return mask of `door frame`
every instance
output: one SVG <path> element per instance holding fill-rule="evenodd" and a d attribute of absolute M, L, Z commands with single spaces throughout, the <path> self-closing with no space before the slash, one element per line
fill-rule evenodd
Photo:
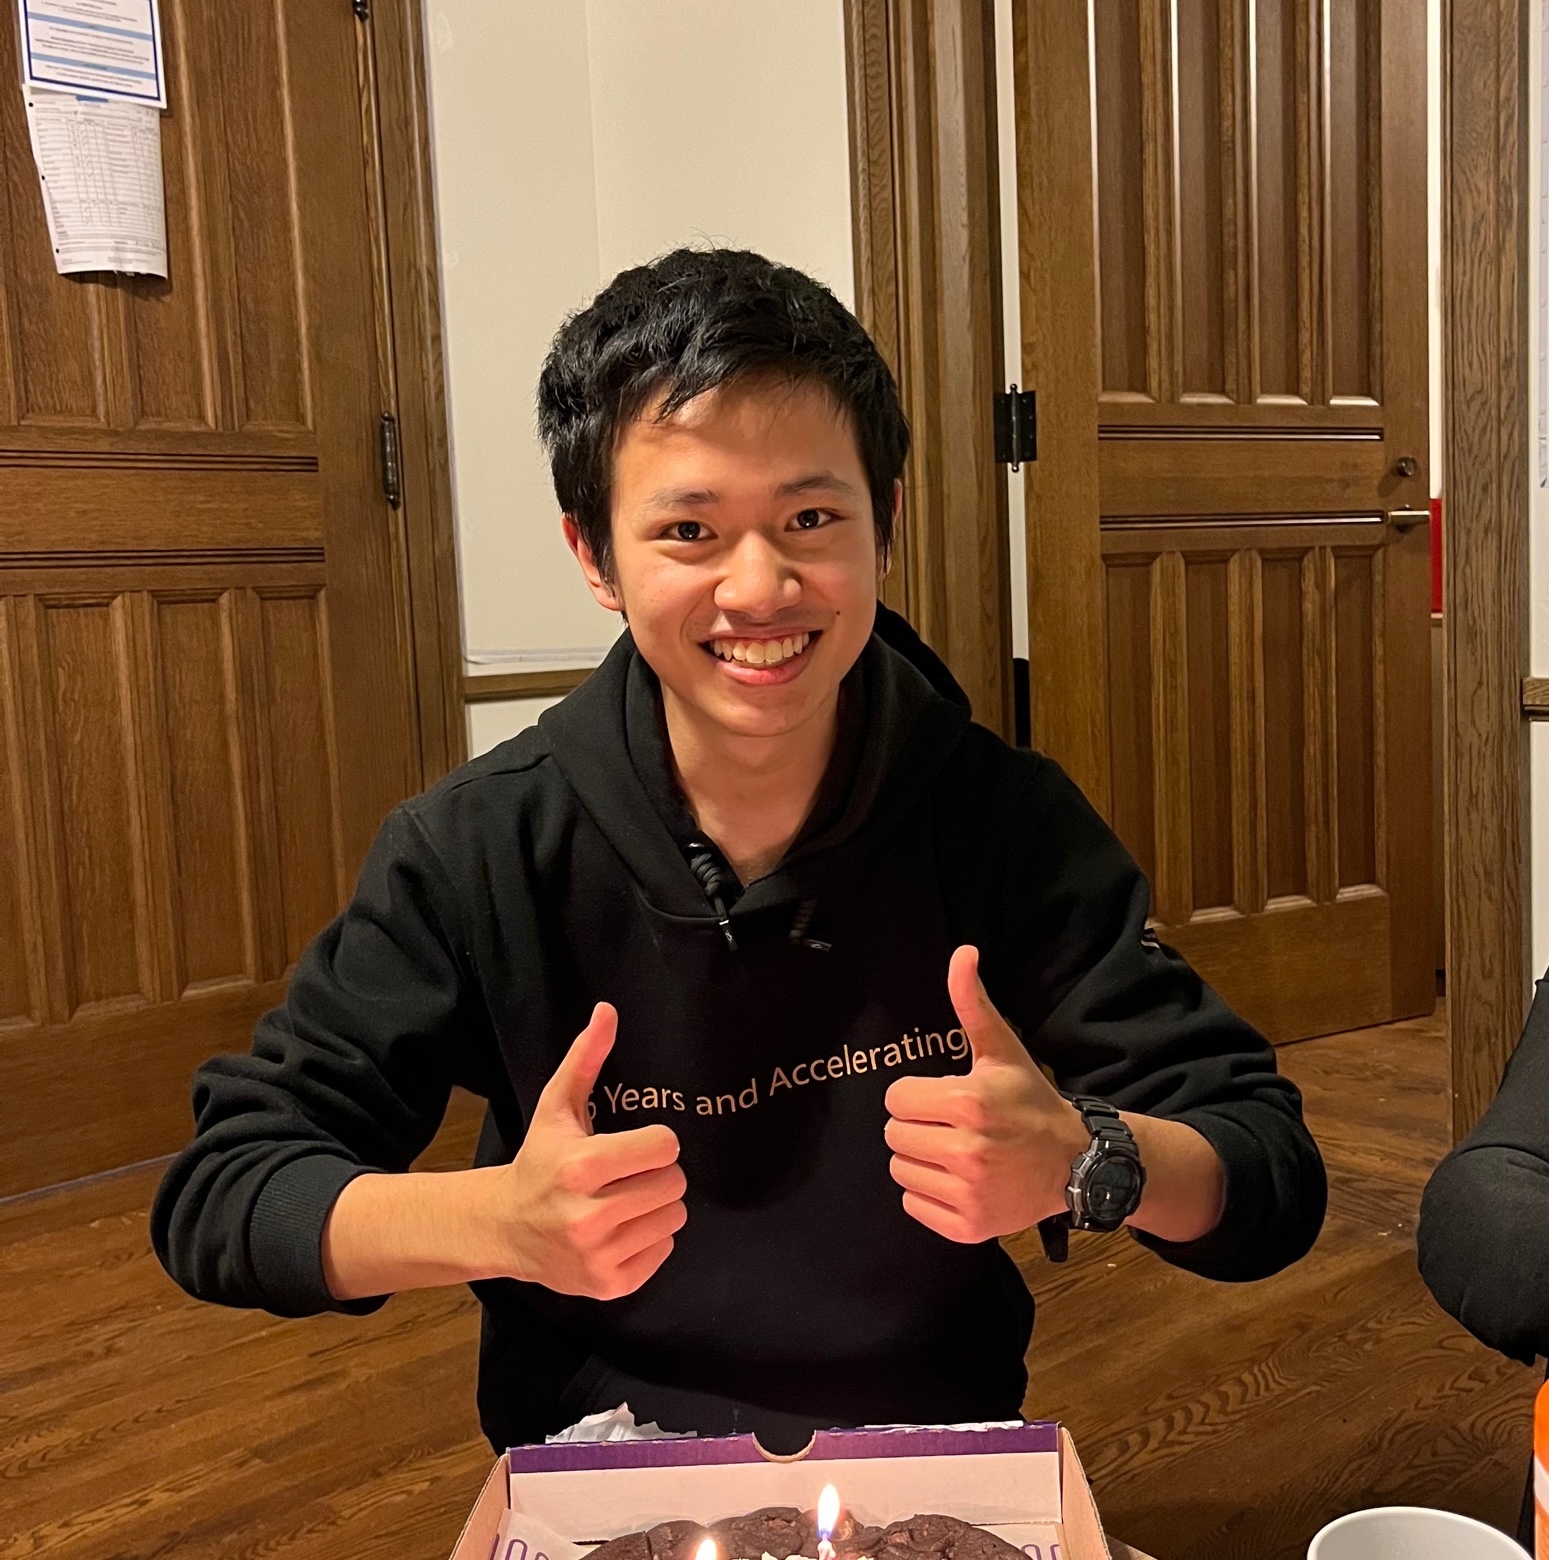
<path fill-rule="evenodd" d="M 1519 1034 L 1531 990 L 1529 894 L 1528 643 L 1527 329 L 1528 226 L 1526 85 L 1527 0 L 1443 0 L 1442 87 L 1444 446 L 1444 847 L 1454 1136 L 1466 1133 L 1493 1097 Z"/>
<path fill-rule="evenodd" d="M 1527 411 L 1526 0 L 1443 0 L 1442 97 L 1445 490 L 1443 772 L 1445 803 L 1444 854 L 1453 1132 L 1462 1137 L 1492 1098 L 1520 1030 L 1531 988 L 1529 925 L 1527 715 L 1549 718 L 1549 680 L 1527 679 Z M 911 355 L 900 341 L 902 321 L 929 318 L 944 289 L 942 250 L 924 270 L 904 260 L 922 214 L 995 212 L 996 140 L 978 113 L 960 111 L 987 96 L 981 63 L 988 59 L 993 117 L 993 8 L 969 0 L 845 0 L 857 311 L 901 379 L 907 407 L 935 404 L 964 390 L 938 363 Z M 953 329 L 978 333 L 968 358 L 982 365 L 998 364 L 999 297 L 990 306 L 965 311 Z M 923 588 L 909 572 L 930 560 L 949 521 L 928 506 L 914 518 L 933 538 L 905 557 L 900 602 L 913 608 Z M 973 604 L 968 581 L 944 578 L 939 613 L 966 623 Z M 955 465 L 968 455 L 939 441 L 938 429 L 915 424 L 926 460 Z M 974 183 L 944 192 L 919 147 L 932 148 Z M 933 48 L 928 70 L 918 58 L 931 26 L 940 35 L 974 36 L 974 48 Z M 982 538 L 978 556 L 1006 558 Z M 1005 575 L 995 589 L 1009 602 Z"/>
<path fill-rule="evenodd" d="M 442 314 L 422 0 L 375 0 L 360 30 L 366 145 L 376 147 L 379 166 L 366 171 L 377 183 L 383 240 L 380 264 L 388 323 L 389 410 L 398 421 L 402 497 L 397 513 L 405 562 L 409 642 L 413 659 L 423 783 L 427 786 L 467 759 L 463 651 L 443 349 Z"/>
<path fill-rule="evenodd" d="M 1006 385 L 1003 341 L 993 5 L 987 0 L 844 0 L 856 311 L 895 374 L 914 437 L 901 531 L 882 599 L 905 615 L 949 665 L 969 696 L 977 720 L 1008 738 L 1014 733 L 1008 495 L 994 458 L 991 397 Z"/>

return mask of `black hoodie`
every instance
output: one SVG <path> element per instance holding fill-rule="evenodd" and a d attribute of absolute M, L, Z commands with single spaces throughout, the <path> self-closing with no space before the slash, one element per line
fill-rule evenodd
<path fill-rule="evenodd" d="M 841 739 L 809 824 L 776 870 L 711 905 L 690 816 L 672 781 L 658 684 L 626 633 L 594 676 L 537 724 L 392 813 L 364 865 L 353 902 L 299 959 L 285 1005 L 260 1020 L 250 1055 L 211 1060 L 194 1081 L 197 1136 L 169 1169 L 152 1213 L 155 1247 L 171 1274 L 195 1296 L 292 1315 L 381 1304 L 333 1302 L 321 1275 L 320 1232 L 341 1187 L 364 1170 L 404 1170 L 435 1134 L 454 1083 L 489 1100 L 478 1163 L 510 1160 L 541 1090 L 599 999 L 618 1007 L 619 1037 L 592 1098 L 598 1132 L 665 1121 L 680 1138 L 689 1219 L 669 1260 L 635 1295 L 603 1304 L 512 1281 L 484 1282 L 479 1412 L 496 1448 L 542 1437 L 587 1412 L 628 1400 L 639 1416 L 710 1434 L 752 1428 L 784 1441 L 815 1425 L 1016 1417 L 1024 1396 L 1033 1301 L 999 1244 L 954 1245 L 907 1217 L 888 1169 L 883 1094 L 900 1075 L 967 1071 L 970 1056 L 944 985 L 952 948 L 975 942 L 990 996 L 1063 1088 L 1191 1124 L 1214 1145 L 1226 1167 L 1226 1215 L 1211 1236 L 1184 1248 L 1147 1240 L 1170 1261 L 1217 1279 L 1256 1279 L 1303 1255 L 1318 1234 L 1326 1199 L 1322 1162 L 1268 1045 L 1147 932 L 1148 888 L 1137 866 L 1056 765 L 973 726 L 961 690 L 900 619 L 879 610 L 878 630 L 842 687 Z"/>

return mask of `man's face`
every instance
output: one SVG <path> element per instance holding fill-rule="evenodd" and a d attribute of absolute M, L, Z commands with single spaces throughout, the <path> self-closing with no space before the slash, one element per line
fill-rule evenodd
<path fill-rule="evenodd" d="M 736 737 L 779 737 L 833 710 L 840 681 L 858 658 L 873 628 L 879 560 L 868 482 L 848 417 L 822 388 L 753 382 L 731 385 L 697 398 L 664 423 L 648 412 L 622 432 L 613 463 L 612 575 L 604 579 L 568 517 L 565 532 L 600 603 L 627 614 L 637 647 L 666 689 L 691 714 Z"/>

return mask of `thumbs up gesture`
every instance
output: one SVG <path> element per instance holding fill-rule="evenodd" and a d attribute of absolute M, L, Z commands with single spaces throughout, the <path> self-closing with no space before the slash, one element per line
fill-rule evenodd
<path fill-rule="evenodd" d="M 593 1135 L 587 1102 L 617 1035 L 617 1012 L 601 1002 L 539 1097 L 521 1149 L 506 1172 L 497 1202 L 504 1234 L 506 1272 L 556 1291 L 606 1300 L 624 1296 L 640 1288 L 672 1253 L 675 1235 L 686 1223 L 685 1176 L 678 1164 L 679 1142 L 669 1127 L 658 1124 L 618 1133 Z"/>
<path fill-rule="evenodd" d="M 972 1049 L 973 1065 L 967 1076 L 901 1078 L 888 1089 L 885 1102 L 890 1117 L 884 1135 L 893 1153 L 889 1170 L 903 1191 L 903 1207 L 913 1218 L 949 1240 L 974 1243 L 1023 1230 L 1066 1208 L 1065 1191 L 1073 1162 L 1091 1140 L 1079 1114 L 1044 1077 L 1013 1030 L 993 1007 L 978 974 L 978 950 L 964 945 L 952 955 L 948 975 L 948 995 Z"/>

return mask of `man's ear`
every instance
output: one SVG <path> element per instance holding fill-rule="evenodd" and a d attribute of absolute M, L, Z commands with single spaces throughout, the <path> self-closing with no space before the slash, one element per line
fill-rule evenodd
<path fill-rule="evenodd" d="M 611 577 L 600 568 L 592 551 L 573 516 L 567 513 L 562 516 L 562 529 L 567 545 L 577 559 L 589 589 L 599 604 L 612 611 L 623 613 L 623 602 Z"/>
<path fill-rule="evenodd" d="M 878 581 L 886 579 L 891 572 L 900 542 L 900 529 L 902 521 L 902 511 L 903 489 L 901 480 L 895 479 L 892 502 L 892 518 L 891 541 L 885 556 L 878 557 Z"/>

